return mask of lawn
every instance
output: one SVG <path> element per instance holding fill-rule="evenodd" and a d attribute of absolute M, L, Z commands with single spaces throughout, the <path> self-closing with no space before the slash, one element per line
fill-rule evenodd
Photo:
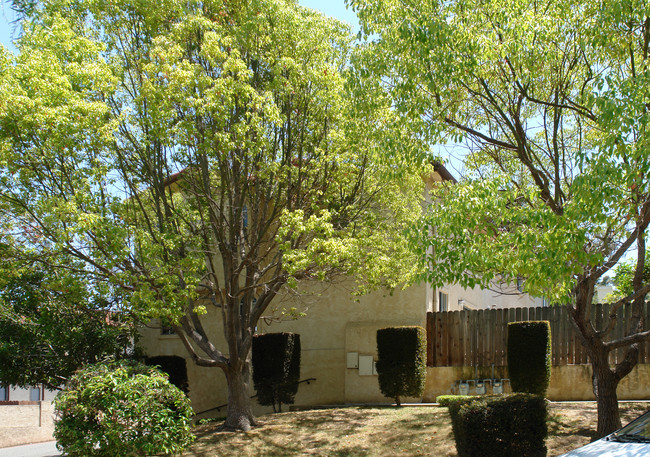
<path fill-rule="evenodd" d="M 392 455 L 409 456 L 456 456 L 455 447 L 447 408 L 431 406 L 409 407 L 399 408 L 354 407 L 281 413 L 259 417 L 262 426 L 247 433 L 238 433 L 218 431 L 218 423 L 197 426 L 197 442 L 182 456 L 189 457 L 300 456 L 305 455 L 339 457 L 382 456 Z M 551 403 L 549 410 L 549 437 L 547 441 L 548 456 L 556 456 L 592 441 L 596 420 L 596 408 L 593 402 L 576 402 L 572 403 Z M 621 403 L 624 424 L 650 407 L 649 403 Z"/>

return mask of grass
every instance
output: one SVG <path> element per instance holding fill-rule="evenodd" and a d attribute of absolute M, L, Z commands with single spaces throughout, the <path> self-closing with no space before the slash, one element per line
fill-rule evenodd
<path fill-rule="evenodd" d="M 447 408 L 441 407 L 355 407 L 282 413 L 258 417 L 261 426 L 247 433 L 218 431 L 219 423 L 212 423 L 196 427 L 198 441 L 182 456 L 189 457 L 299 456 L 364 457 L 393 455 L 408 456 L 457 456 Z M 596 408 L 593 402 L 577 402 L 573 403 L 551 403 L 549 410 L 549 436 L 547 440 L 548 456 L 557 456 L 588 443 L 593 439 L 596 422 Z M 622 420 L 626 423 L 650 407 L 647 402 L 621 403 Z"/>

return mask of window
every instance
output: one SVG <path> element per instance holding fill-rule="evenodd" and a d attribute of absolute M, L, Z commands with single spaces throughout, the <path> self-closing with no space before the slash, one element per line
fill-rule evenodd
<path fill-rule="evenodd" d="M 29 396 L 30 394 L 30 401 L 40 401 L 41 399 L 41 387 L 32 387 L 31 386 Z"/>
<path fill-rule="evenodd" d="M 524 282 L 523 278 L 519 277 L 517 279 L 516 287 L 517 285 L 517 290 L 522 293 L 524 292 Z"/>
<path fill-rule="evenodd" d="M 448 294 L 443 292 L 439 292 L 439 310 L 440 312 L 444 312 L 448 311 Z"/>
<path fill-rule="evenodd" d="M 9 391 L 8 387 L 3 385 L 0 385 L 0 401 L 8 401 L 8 397 Z"/>
<path fill-rule="evenodd" d="M 161 335 L 174 335 L 175 333 L 173 328 L 169 321 L 166 319 L 161 319 Z"/>

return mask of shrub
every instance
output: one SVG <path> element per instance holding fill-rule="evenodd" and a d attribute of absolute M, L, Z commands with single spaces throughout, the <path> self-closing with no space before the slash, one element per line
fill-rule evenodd
<path fill-rule="evenodd" d="M 481 397 L 477 396 L 457 395 L 443 395 L 436 397 L 436 401 L 439 405 L 444 407 L 448 407 L 453 404 L 460 403 L 465 403 L 472 399 L 477 399 Z"/>
<path fill-rule="evenodd" d="M 168 382 L 167 376 L 158 369 L 133 362 L 122 361 L 87 366 L 73 376 L 63 391 L 58 394 L 55 400 L 55 410 L 56 414 L 54 435 L 58 443 L 58 447 L 71 457 L 102 456 L 134 456 L 179 453 L 195 439 L 189 427 L 193 413 L 188 398 L 177 388 Z"/>
<path fill-rule="evenodd" d="M 268 333 L 254 336 L 252 348 L 253 381 L 257 394 L 257 400 L 260 405 L 273 406 L 274 411 L 281 411 L 282 404 L 293 404 L 299 386 L 301 345 L 300 344 L 300 335 L 291 333 Z"/>
<path fill-rule="evenodd" d="M 406 396 L 416 397 L 422 395 L 426 379 L 426 354 L 425 331 L 420 327 L 414 326 L 410 327 L 393 327 L 377 330 L 377 343 L 378 359 L 376 365 L 380 390 L 384 396 L 395 399 L 396 405 L 401 406 L 401 397 Z"/>
<path fill-rule="evenodd" d="M 473 397 L 456 397 L 448 402 L 454 436 L 459 457 L 479 457 L 490 456 L 511 457 L 538 457 L 546 456 L 545 439 L 547 435 L 547 407 L 546 400 L 541 396 L 529 394 L 513 394 L 508 395 Z"/>
<path fill-rule="evenodd" d="M 551 336 L 550 323 L 546 321 L 529 321 L 525 322 L 513 322 L 508 324 L 507 355 L 508 371 L 511 385 L 514 392 L 525 392 L 544 396 L 550 382 L 551 366 Z"/>

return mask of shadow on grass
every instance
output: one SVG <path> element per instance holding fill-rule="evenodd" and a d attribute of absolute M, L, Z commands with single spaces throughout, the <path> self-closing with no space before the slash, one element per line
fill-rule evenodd
<path fill-rule="evenodd" d="M 548 433 L 549 436 L 564 437 L 568 437 L 570 436 L 575 437 L 580 436 L 589 439 L 589 441 L 593 441 L 596 437 L 596 431 L 588 425 L 580 424 L 579 421 L 569 419 L 559 414 L 549 414 L 547 419 Z"/>

